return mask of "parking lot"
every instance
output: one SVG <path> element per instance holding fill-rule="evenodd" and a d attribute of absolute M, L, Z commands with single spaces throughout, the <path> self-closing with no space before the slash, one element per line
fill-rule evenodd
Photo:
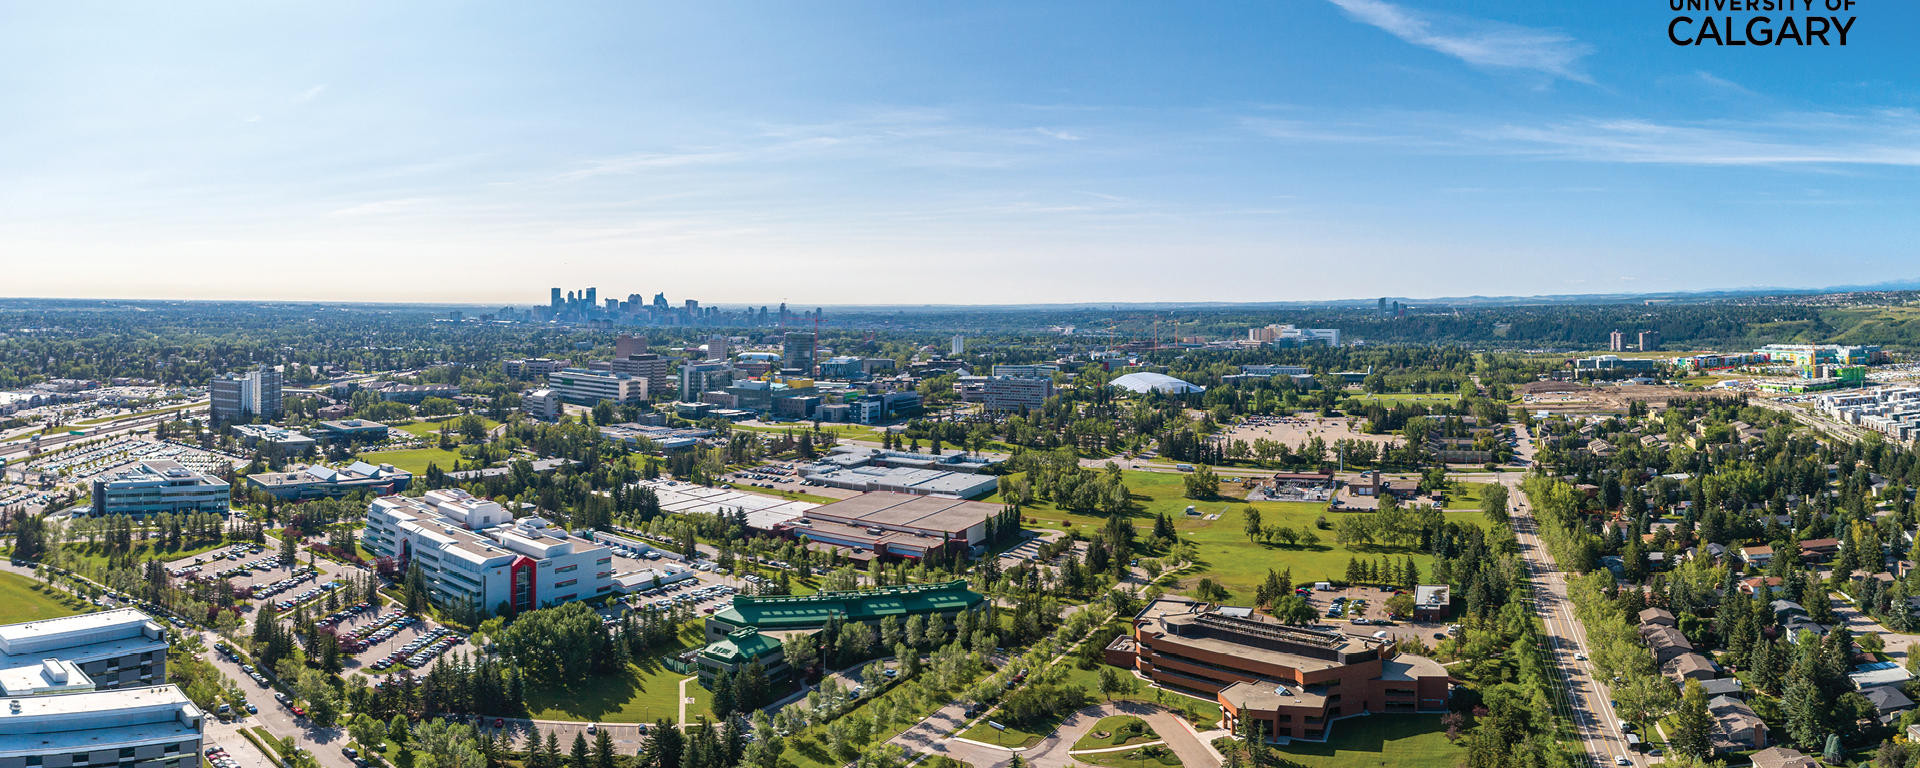
<path fill-rule="evenodd" d="M 776 492 L 794 492 L 839 499 L 849 498 L 859 495 L 859 491 L 834 487 L 806 480 L 798 474 L 796 462 L 770 462 L 762 465 L 726 475 L 721 478 L 736 488 Z"/>
<path fill-rule="evenodd" d="M 1429 645 L 1434 644 L 1445 637 L 1449 626 L 1448 622 L 1419 622 L 1404 618 L 1392 618 L 1385 606 L 1386 600 L 1395 594 L 1394 590 L 1375 587 L 1349 587 L 1344 589 L 1321 591 L 1308 589 L 1304 595 L 1327 627 L 1347 634 L 1379 637 L 1383 639 L 1417 639 Z"/>

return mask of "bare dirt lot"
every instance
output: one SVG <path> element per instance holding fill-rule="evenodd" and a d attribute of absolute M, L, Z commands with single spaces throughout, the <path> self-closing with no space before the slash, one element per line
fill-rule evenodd
<path fill-rule="evenodd" d="M 1389 447 L 1399 445 L 1400 437 L 1389 434 L 1368 434 L 1357 429 L 1358 420 L 1347 417 L 1321 417 L 1310 413 L 1285 417 L 1252 416 L 1224 432 L 1225 439 L 1233 441 L 1243 441 L 1251 445 L 1257 440 L 1264 439 L 1296 448 L 1306 445 L 1312 437 L 1318 436 L 1329 448 L 1336 440 L 1361 440 Z"/>

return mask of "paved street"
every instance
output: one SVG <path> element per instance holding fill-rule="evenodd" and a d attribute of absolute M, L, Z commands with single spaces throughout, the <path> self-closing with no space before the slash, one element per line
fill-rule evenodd
<path fill-rule="evenodd" d="M 1605 686 L 1597 680 L 1591 662 L 1577 660 L 1574 655 L 1587 652 L 1585 627 L 1576 618 L 1567 591 L 1566 574 L 1558 569 L 1537 533 L 1537 527 L 1524 494 L 1519 491 L 1520 476 L 1513 472 L 1501 475 L 1500 482 L 1509 487 L 1513 507 L 1512 524 L 1534 586 L 1534 605 L 1543 620 L 1551 651 L 1550 661 L 1563 682 L 1570 717 L 1585 749 L 1596 765 L 1615 765 L 1617 758 L 1625 757 L 1630 765 L 1645 765 L 1648 758 L 1629 751 Z M 1517 455 L 1525 464 L 1532 464 L 1534 449 L 1532 437 L 1524 424 L 1516 427 L 1519 438 Z"/>

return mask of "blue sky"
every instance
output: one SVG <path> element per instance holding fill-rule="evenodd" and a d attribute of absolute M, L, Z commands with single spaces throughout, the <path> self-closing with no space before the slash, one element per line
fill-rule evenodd
<path fill-rule="evenodd" d="M 1608 292 L 1870 282 L 1918 277 L 1920 94 L 1913 3 L 1861 0 L 1848 48 L 1679 48 L 1666 41 L 1668 3 L 1654 0 L 1271 0 L 1267 2 L 321 3 L 0 3 L 0 295 L 541 302 L 551 284 L 732 302 L 859 303 L 1218 300 Z"/>

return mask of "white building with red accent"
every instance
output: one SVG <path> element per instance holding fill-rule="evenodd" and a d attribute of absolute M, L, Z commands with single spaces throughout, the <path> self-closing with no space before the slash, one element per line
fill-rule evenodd
<path fill-rule="evenodd" d="M 362 544 L 382 560 L 390 560 L 401 573 L 418 566 L 437 604 L 471 603 L 488 613 L 529 610 L 613 593 L 614 587 L 611 549 L 572 534 L 535 515 L 516 520 L 498 504 L 453 488 L 426 492 L 422 497 L 389 496 L 376 499 L 369 506 Z"/>

